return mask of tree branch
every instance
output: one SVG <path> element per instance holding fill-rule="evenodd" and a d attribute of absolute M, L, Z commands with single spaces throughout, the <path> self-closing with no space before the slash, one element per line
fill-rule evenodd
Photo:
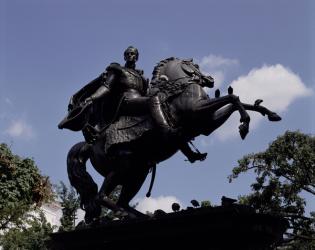
<path fill-rule="evenodd" d="M 303 190 L 308 192 L 314 195 L 315 195 L 315 190 L 313 190 L 310 188 L 306 186 L 299 185 L 302 190 L 303 188 Z M 282 176 L 293 183 L 296 181 L 287 175 L 283 174 L 282 175 Z"/>
<path fill-rule="evenodd" d="M 315 240 L 315 237 L 313 237 L 302 235 L 290 233 L 285 233 L 285 234 L 294 238 L 297 238 L 307 240 L 311 240 L 309 241 Z"/>

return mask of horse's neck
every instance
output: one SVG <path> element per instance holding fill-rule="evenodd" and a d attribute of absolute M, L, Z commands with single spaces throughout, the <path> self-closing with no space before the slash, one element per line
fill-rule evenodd
<path fill-rule="evenodd" d="M 186 126 L 191 129 L 199 126 L 198 125 L 193 123 L 197 121 L 194 118 L 196 114 L 195 110 L 196 110 L 197 105 L 200 105 L 198 103 L 209 100 L 209 98 L 207 94 L 200 85 L 196 84 L 189 84 L 180 94 L 172 99 L 169 103 L 171 107 L 170 109 L 176 118 L 177 121 L 185 127 Z"/>

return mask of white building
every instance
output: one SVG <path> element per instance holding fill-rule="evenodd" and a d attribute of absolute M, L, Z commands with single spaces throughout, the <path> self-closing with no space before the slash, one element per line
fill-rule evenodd
<path fill-rule="evenodd" d="M 56 226 L 56 230 L 55 228 L 56 231 L 60 226 L 61 225 L 60 220 L 62 216 L 62 208 L 59 202 L 53 201 L 55 202 L 43 204 L 41 208 L 47 220 L 52 226 Z M 83 210 L 79 209 L 78 208 L 76 216 L 75 225 L 76 225 L 81 221 L 84 219 L 85 212 Z"/>
<path fill-rule="evenodd" d="M 47 203 L 42 205 L 41 209 L 43 212 L 47 220 L 51 225 L 56 227 L 55 230 L 55 231 L 59 228 L 60 224 L 60 220 L 62 216 L 62 208 L 60 205 L 60 203 L 55 201 L 56 202 Z"/>

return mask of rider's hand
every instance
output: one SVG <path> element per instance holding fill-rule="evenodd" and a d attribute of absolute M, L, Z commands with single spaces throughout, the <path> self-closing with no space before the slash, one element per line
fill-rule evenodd
<path fill-rule="evenodd" d="M 90 105 L 94 102 L 93 101 L 92 97 L 89 97 L 85 99 L 83 104 L 86 105 Z"/>

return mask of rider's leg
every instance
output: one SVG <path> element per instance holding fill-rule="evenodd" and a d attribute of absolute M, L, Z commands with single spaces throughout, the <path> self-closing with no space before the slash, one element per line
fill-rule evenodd
<path fill-rule="evenodd" d="M 189 162 L 193 163 L 198 160 L 202 161 L 203 160 L 206 158 L 207 154 L 207 153 L 194 152 L 190 147 L 187 142 L 184 142 L 179 145 L 179 148 L 184 155 L 186 156 L 189 161 Z"/>
<path fill-rule="evenodd" d="M 160 99 L 161 98 L 157 95 L 154 96 L 150 98 L 150 112 L 154 122 L 162 131 L 167 133 L 168 134 L 174 133 L 175 131 L 170 125 L 166 118 L 166 117 L 163 111 L 162 106 Z"/>
<path fill-rule="evenodd" d="M 130 96 L 126 97 L 120 110 L 121 114 L 126 115 L 139 115 L 150 114 L 155 125 L 159 128 L 164 132 L 169 133 L 174 132 L 174 131 L 168 122 L 162 108 L 162 106 L 159 95 L 158 94 L 152 97 L 142 96 Z"/>

